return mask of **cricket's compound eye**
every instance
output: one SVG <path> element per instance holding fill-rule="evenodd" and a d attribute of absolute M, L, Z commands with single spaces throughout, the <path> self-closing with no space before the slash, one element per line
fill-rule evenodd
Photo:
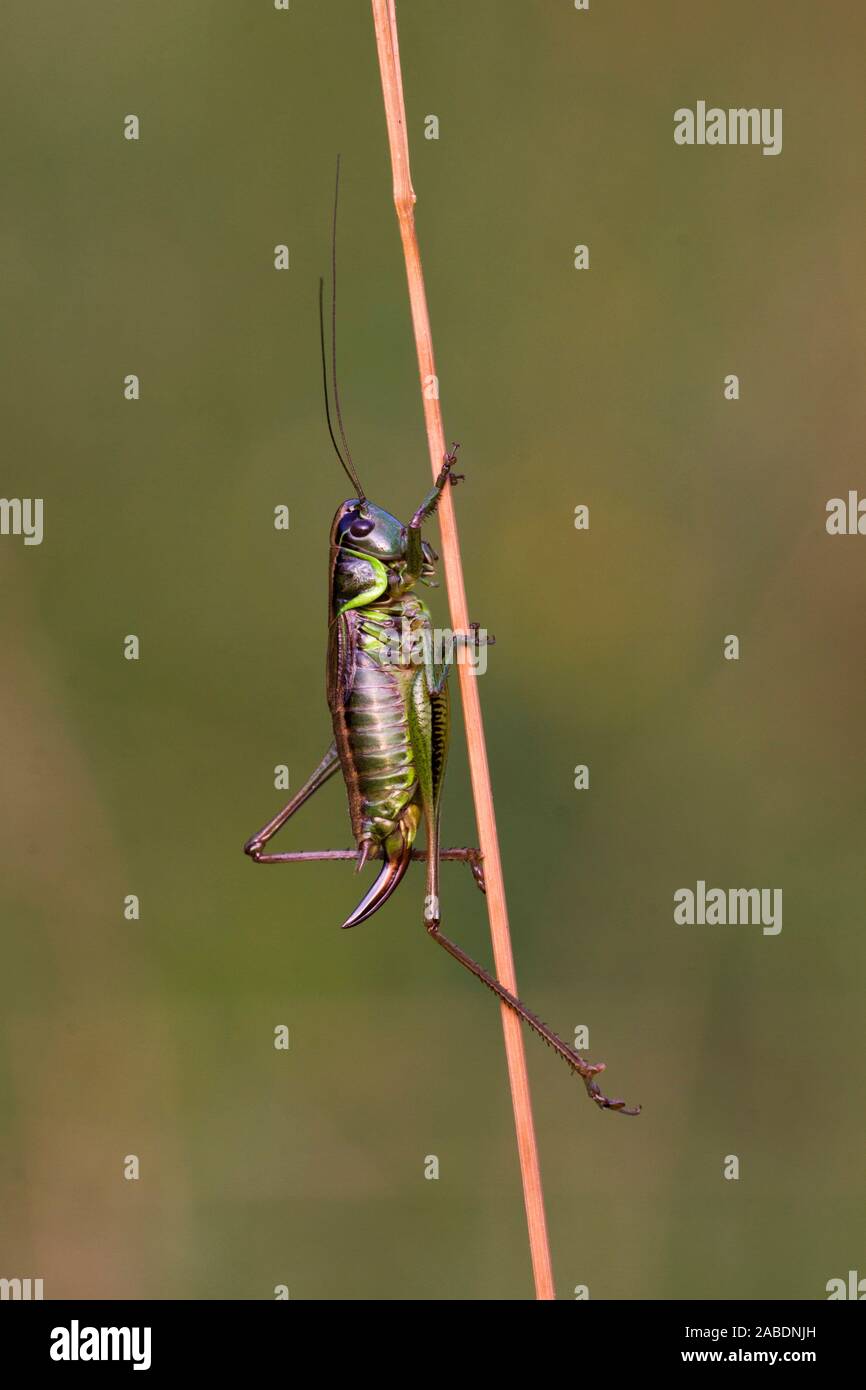
<path fill-rule="evenodd" d="M 375 523 L 372 519 L 359 516 L 352 521 L 350 528 L 350 535 L 355 538 L 361 538 L 367 536 L 374 528 Z"/>

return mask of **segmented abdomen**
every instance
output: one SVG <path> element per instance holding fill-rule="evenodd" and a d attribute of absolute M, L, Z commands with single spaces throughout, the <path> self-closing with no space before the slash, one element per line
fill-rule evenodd
<path fill-rule="evenodd" d="M 389 835 L 405 807 L 414 799 L 418 779 L 413 763 L 407 712 L 408 687 L 413 673 L 409 670 L 381 664 L 377 658 L 362 649 L 357 652 L 354 684 L 346 706 L 346 726 L 362 804 L 361 835 L 370 834 L 377 840 Z"/>

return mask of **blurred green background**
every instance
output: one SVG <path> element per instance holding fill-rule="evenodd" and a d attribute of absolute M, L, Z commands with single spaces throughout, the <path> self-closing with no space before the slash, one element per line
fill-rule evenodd
<path fill-rule="evenodd" d="M 241 844 L 280 806 L 273 766 L 286 762 L 296 789 L 330 741 L 324 686 L 327 527 L 346 489 L 322 422 L 315 301 L 326 264 L 335 154 L 342 151 L 340 354 L 343 402 L 355 457 L 372 498 L 407 517 L 430 482 L 369 5 L 270 1 L 5 0 L 2 22 L 3 495 L 45 498 L 45 543 L 1 537 L 2 983 L 0 1276 L 44 1277 L 46 1296 L 270 1298 L 280 1282 L 297 1298 L 526 1298 L 532 1291 L 498 1008 L 424 935 L 419 868 L 377 918 L 352 933 L 336 930 L 360 890 L 345 864 L 255 870 Z M 447 434 L 460 440 L 467 482 L 456 495 L 472 614 L 498 637 L 482 687 L 521 995 L 561 1032 L 588 1025 L 591 1057 L 607 1060 L 609 1091 L 645 1105 L 639 1121 L 597 1114 L 563 1066 L 531 1036 L 527 1043 L 559 1297 L 586 1283 L 593 1298 L 823 1297 L 827 1280 L 864 1266 L 863 540 L 825 535 L 824 503 L 863 484 L 863 9 L 793 0 L 696 5 L 441 0 L 398 6 L 414 180 Z M 784 152 L 675 147 L 673 110 L 697 103 L 784 108 Z M 675 927 L 672 893 L 697 881 L 784 889 L 784 929 Z M 444 867 L 444 925 L 470 952 L 490 960 L 484 904 L 461 866 Z M 345 794 L 334 781 L 285 832 L 284 848 L 348 845 Z M 445 843 L 475 838 L 460 724 L 445 797 Z M 740 636 L 740 662 L 722 660 L 724 634 Z M 125 374 L 141 376 L 141 401 L 123 400 Z M 740 374 L 740 402 L 722 399 L 727 373 Z M 572 789 L 575 764 L 590 765 L 590 791 Z M 122 139 L 126 114 L 140 116 L 140 142 Z M 126 633 L 141 638 L 138 664 L 121 655 Z M 272 247 L 285 242 L 292 269 L 276 273 Z M 141 896 L 141 921 L 123 920 L 128 893 Z M 586 242 L 591 269 L 573 270 L 573 246 Z M 291 507 L 289 533 L 272 528 L 278 503 Z M 722 1178 L 725 1155 L 740 1156 L 740 1181 Z M 141 1158 L 140 1182 L 122 1178 L 128 1153 Z M 592 508 L 589 532 L 572 527 L 579 502 Z M 279 1023 L 291 1028 L 290 1052 L 272 1047 Z M 426 1154 L 439 1156 L 440 1181 L 423 1179 Z M 424 139 L 426 115 L 439 116 L 440 140 Z"/>

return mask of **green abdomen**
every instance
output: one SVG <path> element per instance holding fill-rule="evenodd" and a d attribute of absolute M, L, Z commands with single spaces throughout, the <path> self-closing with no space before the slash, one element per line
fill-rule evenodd
<path fill-rule="evenodd" d="M 402 811 L 414 797 L 417 779 L 413 761 L 407 713 L 407 687 L 412 673 L 379 664 L 375 657 L 363 651 L 358 651 L 354 686 L 346 706 L 346 723 L 350 749 L 356 773 L 363 820 L 361 835 L 368 833 L 381 840 L 391 832 Z"/>
<path fill-rule="evenodd" d="M 418 779 L 414 762 L 407 707 L 412 683 L 419 670 L 405 652 L 395 651 L 393 643 L 404 619 L 411 621 L 421 608 L 415 597 L 385 606 L 373 605 L 358 612 L 360 622 L 353 687 L 345 706 L 345 728 L 358 792 L 360 824 L 355 826 L 356 835 L 382 840 L 390 834 L 403 811 L 416 798 Z"/>

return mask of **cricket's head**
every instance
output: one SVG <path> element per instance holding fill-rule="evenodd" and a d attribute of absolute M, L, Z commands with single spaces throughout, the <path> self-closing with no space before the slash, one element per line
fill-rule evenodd
<path fill-rule="evenodd" d="M 333 613 L 364 607 L 390 595 L 405 591 L 407 540 L 406 528 L 397 518 L 364 498 L 352 498 L 343 503 L 336 513 L 331 530 L 331 609 Z"/>
<path fill-rule="evenodd" d="M 416 547 L 410 564 L 409 528 L 393 515 L 364 498 L 354 498 L 343 502 L 335 515 L 331 530 L 331 600 L 335 611 L 348 607 L 359 608 L 388 595 L 395 597 L 410 591 L 419 578 L 424 583 L 432 583 L 438 557 L 427 542 L 421 542 L 420 570 Z"/>
<path fill-rule="evenodd" d="M 353 498 L 342 503 L 334 519 L 331 535 L 331 544 L 347 551 L 373 557 L 386 564 L 404 559 L 407 552 L 407 527 L 391 514 L 366 499 Z"/>

